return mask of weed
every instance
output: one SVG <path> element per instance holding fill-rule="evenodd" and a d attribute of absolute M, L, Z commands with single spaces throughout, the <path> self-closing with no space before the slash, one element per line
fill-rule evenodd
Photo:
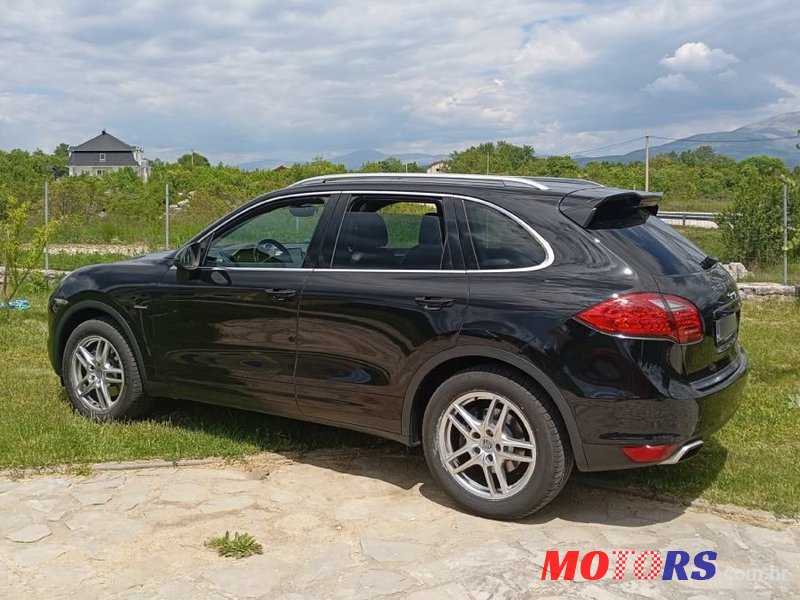
<path fill-rule="evenodd" d="M 227 530 L 224 536 L 214 537 L 208 540 L 205 545 L 208 547 L 216 550 L 220 556 L 229 557 L 240 559 L 263 553 L 262 545 L 256 541 L 254 537 L 247 533 L 240 533 L 236 532 L 232 538 Z"/>

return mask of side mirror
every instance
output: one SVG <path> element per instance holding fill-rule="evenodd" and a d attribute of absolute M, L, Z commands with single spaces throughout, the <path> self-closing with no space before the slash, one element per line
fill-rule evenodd
<path fill-rule="evenodd" d="M 199 266 L 200 252 L 200 243 L 193 243 L 182 248 L 175 256 L 174 263 L 177 266 L 179 270 L 192 271 L 196 270 Z"/>

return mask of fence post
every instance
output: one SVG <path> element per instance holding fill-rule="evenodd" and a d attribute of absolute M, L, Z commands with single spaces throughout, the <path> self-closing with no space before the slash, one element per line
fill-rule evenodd
<path fill-rule="evenodd" d="M 49 181 L 45 179 L 45 184 L 44 211 L 44 222 L 46 228 L 49 222 Z M 44 252 L 45 254 L 45 261 L 44 265 L 45 271 L 49 271 L 49 242 L 50 241 L 46 240 Z"/>
<path fill-rule="evenodd" d="M 169 183 L 166 183 L 165 186 L 165 245 L 166 249 L 170 249 L 170 212 L 169 187 Z"/>
<path fill-rule="evenodd" d="M 788 286 L 788 184 L 784 181 L 783 188 L 783 284 Z"/>

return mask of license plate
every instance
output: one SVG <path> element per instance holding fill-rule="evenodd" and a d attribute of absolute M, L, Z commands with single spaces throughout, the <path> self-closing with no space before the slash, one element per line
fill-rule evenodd
<path fill-rule="evenodd" d="M 716 341 L 718 345 L 729 341 L 735 338 L 738 330 L 738 321 L 736 313 L 725 316 L 717 320 L 715 324 L 716 334 Z"/>

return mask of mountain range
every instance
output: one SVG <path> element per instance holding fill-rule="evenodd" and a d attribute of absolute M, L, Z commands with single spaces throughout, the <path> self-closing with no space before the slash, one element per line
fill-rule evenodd
<path fill-rule="evenodd" d="M 787 112 L 746 125 L 730 131 L 721 131 L 699 134 L 657 145 L 651 145 L 650 152 L 652 156 L 659 154 L 697 149 L 701 145 L 711 146 L 717 154 L 727 156 L 738 161 L 756 155 L 766 155 L 781 158 L 790 169 L 800 164 L 800 150 L 795 146 L 800 140 L 797 135 L 800 128 L 800 112 Z M 574 156 L 575 160 L 582 166 L 589 162 L 605 161 L 626 163 L 644 160 L 645 154 L 644 148 L 621 155 L 613 155 L 596 157 Z"/>
<path fill-rule="evenodd" d="M 396 158 L 405 164 L 414 162 L 419 166 L 426 166 L 438 161 L 447 159 L 447 155 L 443 155 L 420 153 L 387 154 L 376 150 L 358 150 L 343 154 L 323 157 L 334 163 L 342 163 L 349 169 L 356 169 L 368 162 L 377 162 L 389 158 Z M 289 165 L 297 161 L 267 158 L 240 164 L 239 167 L 245 170 L 272 169 L 280 165 Z"/>
<path fill-rule="evenodd" d="M 660 144 L 651 144 L 651 155 L 692 150 L 702 145 L 710 145 L 717 154 L 728 156 L 738 161 L 754 155 L 766 155 L 781 158 L 790 169 L 800 165 L 800 150 L 795 146 L 799 142 L 798 133 L 800 126 L 800 111 L 784 113 L 749 124 L 730 131 L 720 131 L 698 134 Z M 448 155 L 440 154 L 410 153 L 388 154 L 375 150 L 356 150 L 349 153 L 324 157 L 334 163 L 342 163 L 349 169 L 357 169 L 365 163 L 393 157 L 405 163 L 415 162 L 420 166 L 425 166 L 437 161 L 446 159 Z M 620 155 L 590 156 L 577 155 L 573 157 L 582 167 L 589 162 L 605 161 L 626 163 L 644 160 L 644 148 Z M 281 165 L 288 165 L 297 161 L 267 158 L 238 165 L 245 170 L 271 169 Z M 654 135 L 652 141 L 660 141 Z"/>

